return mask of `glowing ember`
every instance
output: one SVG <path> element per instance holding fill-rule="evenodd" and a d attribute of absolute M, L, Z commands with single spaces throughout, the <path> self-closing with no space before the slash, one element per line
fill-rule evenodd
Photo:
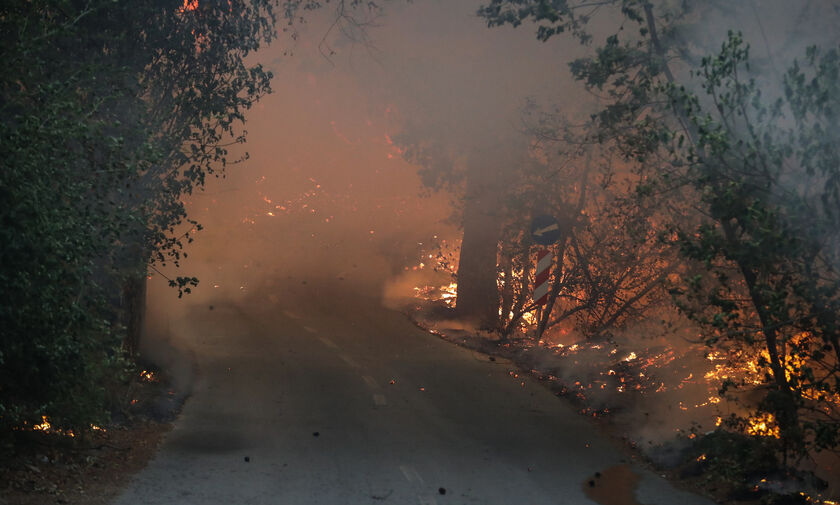
<path fill-rule="evenodd" d="M 196 0 L 184 0 L 183 6 L 178 10 L 182 13 L 189 11 L 193 11 L 197 9 L 198 7 L 198 1 Z"/>
<path fill-rule="evenodd" d="M 148 371 L 143 369 L 140 373 L 140 378 L 145 381 L 150 382 L 157 382 L 158 380 L 154 372 Z"/>
<path fill-rule="evenodd" d="M 530 312 L 529 312 L 522 314 L 522 319 L 526 325 L 532 326 L 537 324 L 537 319 L 535 314 Z"/>

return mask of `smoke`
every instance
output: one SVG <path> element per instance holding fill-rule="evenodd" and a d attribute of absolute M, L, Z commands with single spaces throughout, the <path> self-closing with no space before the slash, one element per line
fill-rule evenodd
<path fill-rule="evenodd" d="M 482 1 L 429 0 L 389 6 L 383 17 L 350 40 L 331 28 L 330 12 L 313 13 L 295 40 L 283 40 L 253 56 L 274 71 L 273 93 L 262 101 L 247 117 L 248 144 L 236 152 L 250 158 L 227 168 L 223 179 L 209 180 L 206 189 L 189 197 L 189 214 L 203 225 L 180 268 L 159 265 L 149 282 L 149 310 L 142 354 L 171 370 L 179 384 L 188 389 L 193 379 L 192 356 L 197 336 L 190 323 L 210 311 L 283 307 L 298 311 L 304 297 L 328 296 L 337 290 L 383 300 L 387 308 L 401 308 L 411 301 L 416 286 L 449 284 L 449 275 L 426 269 L 415 270 L 431 236 L 458 238 L 458 225 L 451 220 L 459 195 L 447 189 L 430 193 L 393 139 L 413 125 L 424 135 L 463 153 L 522 132 L 522 109 L 527 100 L 557 104 L 558 110 L 583 118 L 595 100 L 568 73 L 568 63 L 588 50 L 563 36 L 544 43 L 537 42 L 531 27 L 489 29 L 474 14 Z M 777 76 L 794 54 L 801 55 L 806 45 L 837 34 L 829 17 L 817 17 L 825 26 L 810 27 L 791 14 L 790 2 L 747 2 L 731 11 L 723 11 L 679 34 L 704 54 L 716 52 L 728 29 L 742 30 L 760 58 L 758 67 Z M 660 321 L 631 327 L 614 335 L 616 355 L 603 352 L 544 358 L 537 366 L 555 370 L 564 382 L 611 381 L 613 376 L 585 376 L 593 371 L 606 373 L 634 351 L 641 358 L 669 349 L 692 358 L 672 373 L 709 368 L 702 353 L 683 340 L 662 334 Z M 617 408 L 622 423 L 633 428 L 632 436 L 642 443 L 657 442 L 696 421 L 696 410 L 682 411 L 679 403 L 695 405 L 707 400 L 707 389 L 684 387 L 649 396 L 636 405 L 611 382 L 608 388 L 586 389 L 596 408 Z M 165 281 L 177 275 L 197 275 L 201 284 L 181 301 Z M 604 40 L 615 19 L 607 17 L 602 26 L 594 25 L 596 41 Z M 580 337 L 555 335 L 558 343 L 573 346 Z M 833 9 L 830 2 L 806 2 L 809 9 Z"/>
<path fill-rule="evenodd" d="M 218 305 L 268 297 L 290 285 L 343 283 L 364 292 L 403 296 L 415 281 L 437 282 L 437 278 L 404 277 L 405 269 L 417 265 L 424 246 L 432 236 L 458 237 L 457 226 L 451 222 L 453 193 L 429 191 L 421 184 L 416 167 L 403 160 L 403 150 L 392 141 L 408 123 L 422 121 L 426 131 L 435 131 L 457 149 L 485 144 L 489 135 L 515 134 L 520 127 L 519 112 L 527 96 L 550 97 L 568 78 L 563 47 L 536 44 L 530 31 L 506 29 L 490 30 L 474 14 L 480 2 L 429 1 L 389 6 L 383 18 L 365 29 L 365 42 L 352 41 L 331 27 L 331 11 L 314 12 L 298 30 L 297 40 L 284 39 L 252 56 L 274 71 L 273 93 L 258 104 L 247 117 L 248 144 L 234 147 L 234 155 L 250 154 L 246 161 L 226 167 L 224 179 L 209 179 L 205 190 L 188 197 L 188 211 L 202 226 L 179 269 L 161 265 L 150 281 L 150 321 L 179 320 L 191 304 Z M 201 284 L 182 300 L 165 287 L 166 279 L 178 275 L 197 275 Z"/>

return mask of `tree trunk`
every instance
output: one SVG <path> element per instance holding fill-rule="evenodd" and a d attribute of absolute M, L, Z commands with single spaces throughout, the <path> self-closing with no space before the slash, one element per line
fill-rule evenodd
<path fill-rule="evenodd" d="M 467 172 L 463 217 L 463 237 L 457 275 L 458 285 L 456 303 L 456 310 L 460 317 L 475 323 L 482 329 L 495 330 L 498 326 L 499 295 L 497 285 L 497 253 L 501 232 L 500 218 L 498 214 L 498 206 L 499 192 L 497 183 L 498 177 L 497 167 L 484 165 L 476 160 L 472 160 Z"/>
<path fill-rule="evenodd" d="M 145 275 L 133 275 L 125 279 L 123 286 L 123 299 L 122 299 L 124 323 L 126 327 L 126 333 L 123 346 L 126 352 L 132 356 L 136 356 L 138 349 L 145 315 L 146 301 L 146 279 Z"/>

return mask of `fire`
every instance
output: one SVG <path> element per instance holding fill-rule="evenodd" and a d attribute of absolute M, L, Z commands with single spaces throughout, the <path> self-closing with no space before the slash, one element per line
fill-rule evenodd
<path fill-rule="evenodd" d="M 432 286 L 418 287 L 414 287 L 415 297 L 432 301 L 442 301 L 449 307 L 454 307 L 455 305 L 457 294 L 457 283 L 453 282 L 449 284 L 436 287 Z"/>
<path fill-rule="evenodd" d="M 47 433 L 59 434 L 64 436 L 75 437 L 75 433 L 71 430 L 64 430 L 53 428 L 46 415 L 42 415 L 42 422 L 39 424 L 31 426 L 33 431 L 41 431 Z"/>
<path fill-rule="evenodd" d="M 142 370 L 140 373 L 140 378 L 148 382 L 157 382 L 158 380 L 156 376 L 153 371 Z"/>
<path fill-rule="evenodd" d="M 449 285 L 440 287 L 440 299 L 444 301 L 449 307 L 454 307 L 455 305 L 457 294 L 457 290 L 458 286 L 456 282 L 449 283 Z"/>
<path fill-rule="evenodd" d="M 179 9 L 179 12 L 182 13 L 189 11 L 193 11 L 197 9 L 198 7 L 198 0 L 184 0 L 183 6 Z"/>
<path fill-rule="evenodd" d="M 585 402 L 597 401 L 603 390 L 616 391 L 625 395 L 634 394 L 650 395 L 656 394 L 677 413 L 676 422 L 689 416 L 699 417 L 716 427 L 730 429 L 739 426 L 741 432 L 753 436 L 780 438 L 781 432 L 776 419 L 769 412 L 747 416 L 744 404 L 738 407 L 728 423 L 720 416 L 725 398 L 721 390 L 721 384 L 733 384 L 746 390 L 765 384 L 769 358 L 759 338 L 756 345 L 737 343 L 711 350 L 702 343 L 704 335 L 697 335 L 697 329 L 688 329 L 691 338 L 688 346 L 662 341 L 648 347 L 617 338 L 607 343 L 569 340 L 570 327 L 559 329 L 555 327 L 540 336 L 540 340 L 525 338 L 507 346 L 540 347 L 560 358 L 567 358 L 576 365 L 590 367 L 574 377 L 582 379 L 572 383 L 561 383 L 563 394 L 571 394 Z M 781 353 L 788 380 L 796 382 L 809 367 L 802 350 L 820 343 L 808 341 L 813 335 L 802 333 L 786 339 L 787 352 Z M 457 256 L 458 244 L 448 244 L 446 248 L 441 245 L 439 254 L 430 254 L 424 250 L 413 270 L 456 272 Z M 432 285 L 415 287 L 415 297 L 441 302 L 452 308 L 455 304 L 458 282 L 441 285 L 437 281 Z M 504 296 L 515 297 L 533 283 L 521 282 L 522 271 L 511 267 L 498 273 L 497 283 L 504 303 Z M 804 384 L 799 380 L 799 387 L 805 400 L 831 403 L 830 407 L 819 406 L 828 414 L 840 414 L 840 395 L 817 389 L 816 385 Z M 526 338 L 537 323 L 536 311 L 523 313 L 518 323 Z M 507 318 L 501 317 L 510 304 L 499 309 L 500 320 L 510 320 L 517 314 L 510 313 Z M 502 290 L 513 285 L 512 294 Z M 593 411 L 587 406 L 584 410 L 587 415 Z M 697 461 L 704 461 L 706 456 L 702 455 Z"/>
<path fill-rule="evenodd" d="M 42 423 L 37 425 L 33 425 L 33 430 L 38 431 L 48 431 L 51 429 L 51 425 L 46 416 L 42 416 Z"/>
<path fill-rule="evenodd" d="M 416 271 L 420 270 L 431 271 L 449 275 L 453 280 L 447 284 L 439 285 L 435 284 L 414 286 L 414 297 L 431 301 L 443 301 L 446 306 L 454 309 L 456 302 L 458 285 L 454 278 L 457 270 L 458 244 L 454 244 L 444 239 L 439 240 L 436 234 L 432 239 L 430 244 L 424 245 L 424 249 L 419 256 L 417 264 L 412 267 L 405 266 L 405 270 Z"/>
<path fill-rule="evenodd" d="M 777 438 L 780 438 L 780 430 L 773 415 L 769 413 L 763 413 L 748 419 L 748 424 L 746 428 L 747 434 L 755 436 L 765 436 Z"/>

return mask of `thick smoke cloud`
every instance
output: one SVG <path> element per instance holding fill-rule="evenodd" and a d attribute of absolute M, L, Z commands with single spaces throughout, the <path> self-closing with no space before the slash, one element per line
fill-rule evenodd
<path fill-rule="evenodd" d="M 191 368 L 179 356 L 190 354 L 189 321 L 197 307 L 227 307 L 287 300 L 303 286 L 315 286 L 324 293 L 337 289 L 378 297 L 385 291 L 389 299 L 409 295 L 413 286 L 443 281 L 439 275 L 409 269 L 420 261 L 419 254 L 434 236 L 455 241 L 459 235 L 454 192 L 427 190 L 393 139 L 411 125 L 467 153 L 491 139 L 521 135 L 523 106 L 529 98 L 543 104 L 557 103 L 560 110 L 576 118 L 586 117 L 593 100 L 569 75 L 568 63 L 587 51 L 571 39 L 559 37 L 547 43 L 536 42 L 532 27 L 488 29 L 474 14 L 480 1 L 420 1 L 390 5 L 383 17 L 350 38 L 331 27 L 333 20 L 329 12 L 312 13 L 296 40 L 285 39 L 253 56 L 274 71 L 273 93 L 247 116 L 249 160 L 227 167 L 225 178 L 208 182 L 206 191 L 191 196 L 188 210 L 203 226 L 180 269 L 163 268 L 149 280 L 149 313 L 145 353 L 167 364 L 180 363 L 178 378 L 188 384 Z M 714 53 L 729 29 L 743 31 L 757 58 L 762 80 L 775 83 L 789 61 L 811 43 L 837 42 L 835 17 L 803 14 L 810 24 L 816 18 L 827 26 L 808 26 L 792 13 L 791 2 L 749 2 L 726 10 L 680 34 L 699 52 Z M 647 442 L 674 429 L 648 419 L 674 419 L 674 412 L 647 406 L 644 412 L 622 411 L 639 428 L 636 437 Z M 163 276 L 197 275 L 201 284 L 182 300 L 167 286 Z M 624 346 L 641 349 L 658 345 L 646 329 L 619 335 Z M 595 41 L 601 41 L 617 20 L 606 16 L 595 27 Z M 832 2 L 805 2 L 809 13 L 820 9 L 836 15 Z M 564 378 L 570 382 L 580 372 L 565 361 Z M 604 397 L 604 406 L 622 401 Z"/>
<path fill-rule="evenodd" d="M 529 30 L 489 29 L 474 15 L 479 2 L 435 2 L 391 5 L 376 25 L 365 27 L 366 43 L 350 40 L 338 30 L 331 30 L 332 12 L 315 12 L 299 29 L 297 40 L 285 39 L 253 56 L 274 71 L 273 93 L 252 110 L 247 119 L 249 160 L 227 167 L 224 179 L 208 181 L 206 191 L 194 194 L 189 201 L 190 214 L 206 228 L 198 233 L 180 269 L 160 268 L 165 275 L 197 275 L 201 283 L 184 301 L 177 301 L 161 275 L 152 275 L 153 309 L 176 310 L 180 306 L 222 299 L 238 300 L 244 293 L 253 294 L 271 279 L 272 287 L 307 281 L 344 282 L 365 290 L 382 290 L 382 283 L 419 262 L 419 251 L 435 236 L 452 239 L 458 234 L 449 192 L 428 192 L 393 140 L 409 122 L 422 122 L 423 129 L 445 137 L 448 145 L 468 150 L 487 141 L 488 136 L 515 135 L 521 128 L 519 115 L 526 97 L 551 98 L 559 88 L 573 89 L 566 70 L 566 59 L 575 46 L 536 44 Z"/>

